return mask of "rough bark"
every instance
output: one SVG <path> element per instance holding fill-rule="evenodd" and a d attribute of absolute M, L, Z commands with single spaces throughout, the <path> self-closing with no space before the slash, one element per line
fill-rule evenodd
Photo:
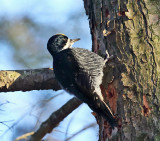
<path fill-rule="evenodd" d="M 53 70 L 48 68 L 44 68 L 44 69 L 25 70 L 5 71 L 0 71 L 0 92 L 4 92 L 19 91 L 23 91 L 40 90 L 45 90 L 50 89 L 57 90 L 61 89 L 58 83 L 55 78 L 55 75 L 53 74 Z"/>
<path fill-rule="evenodd" d="M 111 83 L 107 84 L 111 86 L 111 90 L 104 90 L 106 93 L 106 97 L 108 97 L 107 91 L 111 95 L 115 96 L 115 91 L 119 98 L 115 100 L 117 101 L 109 102 L 110 106 L 115 105 L 116 113 L 121 120 L 119 120 L 119 131 L 117 135 L 116 140 L 127 141 L 138 140 L 160 140 L 160 126 L 159 122 L 160 116 L 159 106 L 160 106 L 158 93 L 159 93 L 160 56 L 160 51 L 159 47 L 160 41 L 160 27 L 159 29 L 160 21 L 159 19 L 160 15 L 160 0 L 137 0 L 135 1 L 131 0 L 125 1 L 127 0 L 84 0 L 84 5 L 87 16 L 88 14 L 92 38 L 92 50 L 102 56 L 104 56 L 107 49 L 108 55 L 114 55 L 116 59 L 114 61 L 113 75 L 113 79 Z"/>

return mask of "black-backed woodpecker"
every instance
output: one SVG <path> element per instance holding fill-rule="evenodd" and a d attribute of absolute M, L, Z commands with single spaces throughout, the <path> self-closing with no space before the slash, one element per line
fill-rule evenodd
<path fill-rule="evenodd" d="M 65 90 L 71 94 L 73 94 L 80 100 L 85 103 L 95 112 L 109 122 L 112 128 L 113 128 L 118 125 L 117 124 L 110 109 L 107 105 L 103 100 L 102 91 L 101 93 L 100 85 L 102 84 L 103 74 L 103 70 L 105 67 L 105 63 L 104 59 L 95 53 L 92 52 L 85 49 L 79 48 L 72 48 L 73 43 L 81 39 L 69 39 L 66 35 L 62 34 L 56 34 L 49 39 L 47 44 L 47 48 L 53 58 L 53 68 L 56 78 L 64 90 Z"/>

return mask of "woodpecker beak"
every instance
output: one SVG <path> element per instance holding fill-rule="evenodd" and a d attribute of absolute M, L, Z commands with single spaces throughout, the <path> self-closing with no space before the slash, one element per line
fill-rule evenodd
<path fill-rule="evenodd" d="M 78 39 L 70 39 L 72 44 L 73 43 L 74 43 L 80 40 L 80 38 L 76 38 Z"/>

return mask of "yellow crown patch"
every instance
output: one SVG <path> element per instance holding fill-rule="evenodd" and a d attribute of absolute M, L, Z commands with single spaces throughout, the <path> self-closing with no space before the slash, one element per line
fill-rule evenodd
<path fill-rule="evenodd" d="M 62 33 L 59 33 L 55 35 L 61 35 L 66 36 L 66 35 Z"/>

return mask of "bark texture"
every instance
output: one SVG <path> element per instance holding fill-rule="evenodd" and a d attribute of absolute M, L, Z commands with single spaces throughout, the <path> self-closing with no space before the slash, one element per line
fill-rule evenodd
<path fill-rule="evenodd" d="M 55 78 L 55 76 L 52 69 L 46 68 L 42 69 L 26 70 L 4 71 L 0 71 L 0 92 L 4 92 L 19 91 L 23 91 L 40 90 L 44 90 L 48 89 L 59 90 L 61 89 L 58 83 Z"/>
<path fill-rule="evenodd" d="M 139 141 L 144 140 L 148 141 L 155 140 L 160 140 L 160 121 L 159 123 L 160 115 L 159 107 L 160 105 L 159 101 L 160 97 L 159 95 L 160 65 L 160 51 L 159 47 L 160 41 L 160 0 L 135 0 L 137 1 L 129 0 L 84 0 L 84 6 L 87 14 L 89 18 L 89 22 L 92 36 L 92 44 L 93 42 L 92 50 L 102 56 L 106 55 L 106 49 L 108 55 L 114 55 L 116 59 L 114 61 L 112 77 L 112 82 L 108 83 L 108 90 L 103 90 L 107 101 L 109 101 L 110 106 L 113 112 L 116 113 L 121 120 L 119 120 L 119 131 L 116 137 L 109 140 L 133 141 L 137 140 Z M 111 101 L 111 98 L 116 96 L 118 97 Z"/>

